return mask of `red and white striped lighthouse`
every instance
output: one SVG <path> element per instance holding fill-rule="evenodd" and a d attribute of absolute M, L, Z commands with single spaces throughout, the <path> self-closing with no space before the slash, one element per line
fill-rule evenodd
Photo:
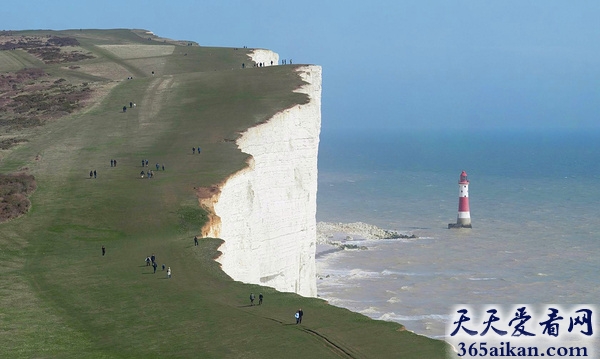
<path fill-rule="evenodd" d="M 464 171 L 462 171 L 458 184 L 459 184 L 459 204 L 458 209 L 457 224 L 449 224 L 447 228 L 472 228 L 471 223 L 469 204 L 469 199 L 468 190 L 469 182 L 467 178 L 467 173 Z"/>

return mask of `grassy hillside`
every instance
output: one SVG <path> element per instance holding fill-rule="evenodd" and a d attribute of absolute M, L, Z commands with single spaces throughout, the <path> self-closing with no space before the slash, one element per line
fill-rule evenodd
<path fill-rule="evenodd" d="M 141 30 L 77 30 L 56 32 L 42 31 L 0 33 L 0 40 L 28 38 L 31 45 L 41 40 L 42 50 L 24 45 L 0 51 L 0 72 L 6 80 L 0 98 L 5 98 L 0 116 L 1 141 L 6 144 L 0 152 L 0 173 L 23 171 L 34 175 L 37 183 L 28 214 L 0 225 L 0 340 L 1 358 L 414 358 L 443 358 L 444 344 L 406 332 L 398 324 L 374 321 L 346 310 L 329 306 L 324 301 L 231 281 L 214 261 L 220 239 L 204 239 L 195 247 L 192 239 L 206 219 L 206 213 L 197 205 L 196 188 L 217 184 L 243 166 L 246 157 L 232 142 L 241 131 L 294 104 L 307 101 L 306 96 L 292 91 L 303 83 L 292 66 L 241 69 L 241 63 L 250 63 L 247 49 L 211 48 L 158 38 Z M 170 280 L 160 267 L 155 275 L 143 260 L 151 254 L 174 271 Z M 266 297 L 263 306 L 248 306 L 250 292 L 262 292 Z M 303 325 L 295 325 L 293 315 L 299 306 L 306 312 Z M 140 170 L 155 169 L 154 179 L 140 178 Z M 34 79 L 24 68 L 42 69 L 43 76 Z M 202 148 L 202 154 L 191 154 L 193 146 Z M 155 164 L 165 165 L 165 171 L 156 171 Z M 48 53 L 39 52 L 53 46 L 59 48 Z M 117 167 L 111 167 L 111 159 L 117 160 Z M 145 158 L 150 167 L 140 167 Z M 95 170 L 98 178 L 88 175 Z"/>

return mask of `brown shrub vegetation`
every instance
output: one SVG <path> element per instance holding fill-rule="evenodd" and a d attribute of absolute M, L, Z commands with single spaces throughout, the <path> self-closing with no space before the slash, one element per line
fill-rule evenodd
<path fill-rule="evenodd" d="M 85 54 L 80 51 L 61 51 L 60 47 L 72 46 L 76 46 L 80 45 L 77 39 L 71 37 L 47 36 L 15 36 L 4 32 L 0 34 L 0 50 L 11 50 L 22 49 L 36 56 L 46 63 L 50 64 L 57 63 L 75 62 L 91 58 L 95 57 L 89 53 Z"/>
<path fill-rule="evenodd" d="M 19 216 L 27 212 L 32 204 L 27 197 L 36 190 L 36 184 L 34 176 L 23 173 L 17 173 L 13 174 L 0 174 L 0 222 L 3 222 Z"/>
<path fill-rule="evenodd" d="M 13 146 L 19 144 L 19 143 L 28 142 L 26 139 L 13 138 L 10 138 L 6 139 L 0 140 L 0 150 L 4 150 L 8 149 Z"/>
<path fill-rule="evenodd" d="M 73 112 L 82 107 L 85 100 L 89 99 L 93 93 L 87 83 L 77 84 L 72 84 L 62 78 L 53 79 L 40 68 L 25 68 L 14 73 L 0 74 L 0 127 L 4 127 L 9 131 L 41 125 L 45 120 L 56 118 Z"/>

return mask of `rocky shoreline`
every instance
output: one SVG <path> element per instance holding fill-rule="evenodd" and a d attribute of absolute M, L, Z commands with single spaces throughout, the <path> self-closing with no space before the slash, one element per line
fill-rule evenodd
<path fill-rule="evenodd" d="M 317 243 L 321 249 L 317 251 L 317 255 L 323 255 L 338 250 L 367 250 L 367 246 L 347 242 L 351 241 L 387 239 L 414 239 L 419 238 L 413 234 L 403 233 L 380 228 L 376 226 L 362 222 L 344 223 L 317 222 Z M 336 249 L 332 250 L 331 245 Z"/>
<path fill-rule="evenodd" d="M 395 231 L 382 229 L 376 226 L 361 222 L 345 223 L 317 222 L 317 244 L 325 244 L 337 246 L 341 249 L 368 249 L 364 246 L 359 246 L 355 244 L 344 243 L 347 241 L 358 240 L 397 239 L 414 239 L 418 238 L 415 234 L 401 233 Z"/>

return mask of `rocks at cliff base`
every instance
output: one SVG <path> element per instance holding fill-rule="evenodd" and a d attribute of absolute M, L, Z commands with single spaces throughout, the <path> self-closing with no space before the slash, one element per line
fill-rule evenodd
<path fill-rule="evenodd" d="M 342 244 L 338 246 L 338 247 L 343 250 L 366 250 L 369 248 L 366 246 L 359 246 L 355 244 Z"/>
<path fill-rule="evenodd" d="M 367 240 L 388 239 L 415 239 L 418 237 L 413 234 L 406 234 L 395 231 L 382 229 L 376 226 L 360 222 L 346 223 L 317 222 L 317 243 L 324 244 L 341 245 L 341 242 L 346 241 L 352 241 L 356 237 Z M 359 249 L 357 248 L 349 247 L 353 245 L 343 244 L 344 248 L 340 249 Z"/>

